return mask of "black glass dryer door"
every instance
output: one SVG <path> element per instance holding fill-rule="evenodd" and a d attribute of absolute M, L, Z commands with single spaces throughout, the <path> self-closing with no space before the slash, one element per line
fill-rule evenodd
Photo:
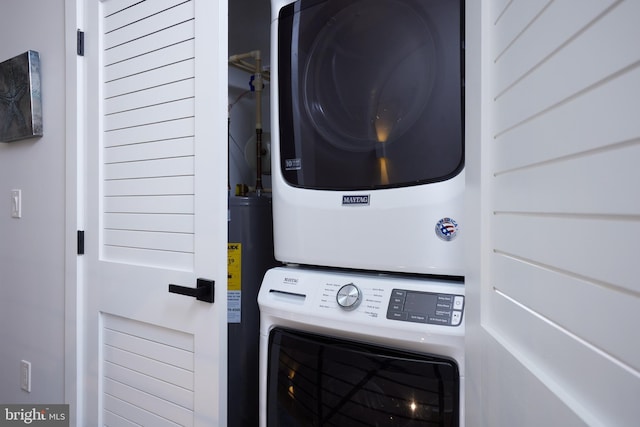
<path fill-rule="evenodd" d="M 459 0 L 300 0 L 281 9 L 279 16 L 278 48 L 279 52 L 278 68 L 281 168 L 286 181 L 295 186 L 314 189 L 347 190 L 407 186 L 445 180 L 455 176 L 463 168 L 462 69 L 462 10 Z"/>
<path fill-rule="evenodd" d="M 408 353 L 281 329 L 274 329 L 270 336 L 268 370 L 267 411 L 267 427 L 305 427 L 309 426 L 338 427 L 448 427 L 459 426 L 459 372 L 456 364 L 451 360 Z"/>

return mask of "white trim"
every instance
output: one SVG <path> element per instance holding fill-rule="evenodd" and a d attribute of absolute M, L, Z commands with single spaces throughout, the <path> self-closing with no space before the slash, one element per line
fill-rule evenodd
<path fill-rule="evenodd" d="M 82 354 L 83 344 L 82 315 L 84 308 L 82 301 L 83 273 L 82 257 L 77 254 L 77 230 L 83 230 L 84 206 L 84 189 L 83 180 L 78 177 L 83 176 L 83 124 L 82 115 L 84 110 L 81 106 L 83 73 L 83 60 L 76 55 L 77 29 L 82 28 L 83 18 L 83 0 L 65 0 L 65 92 L 66 96 L 65 111 L 66 162 L 65 171 L 65 321 L 64 393 L 64 402 L 70 405 L 70 425 L 81 425 L 84 404 L 82 387 L 83 381 L 83 359 Z"/>
<path fill-rule="evenodd" d="M 465 79 L 465 116 L 466 218 L 466 252 L 465 285 L 466 301 L 465 305 L 466 355 L 465 411 L 467 420 L 475 420 L 476 425 L 487 425 L 485 421 L 485 409 L 481 397 L 487 382 L 483 368 L 483 360 L 486 342 L 491 340 L 484 327 L 488 312 L 484 284 L 489 283 L 489 266 L 488 259 L 491 218 L 487 213 L 490 194 L 488 179 L 490 156 L 490 136 L 488 132 L 491 114 L 489 99 L 487 97 L 490 81 L 487 73 L 488 63 L 486 52 L 488 48 L 487 28 L 490 21 L 490 6 L 483 2 L 468 1 L 465 7 L 466 24 L 465 29 L 466 64 Z"/>

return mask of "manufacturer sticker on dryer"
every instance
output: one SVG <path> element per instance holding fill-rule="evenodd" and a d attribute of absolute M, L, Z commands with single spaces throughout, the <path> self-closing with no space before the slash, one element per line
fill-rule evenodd
<path fill-rule="evenodd" d="M 451 241 L 457 236 L 459 228 L 457 222 L 451 218 L 446 217 L 439 220 L 435 227 L 435 232 L 437 236 L 441 239 L 445 241 Z"/>
<path fill-rule="evenodd" d="M 285 170 L 287 171 L 300 170 L 302 169 L 301 159 L 299 158 L 295 158 L 291 159 L 285 159 Z"/>

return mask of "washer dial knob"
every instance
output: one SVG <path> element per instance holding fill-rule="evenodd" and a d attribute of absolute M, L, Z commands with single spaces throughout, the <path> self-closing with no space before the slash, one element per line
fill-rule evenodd
<path fill-rule="evenodd" d="M 343 286 L 339 289 L 336 298 L 338 305 L 342 308 L 346 310 L 354 310 L 360 304 L 361 300 L 361 293 L 358 287 L 351 283 Z"/>

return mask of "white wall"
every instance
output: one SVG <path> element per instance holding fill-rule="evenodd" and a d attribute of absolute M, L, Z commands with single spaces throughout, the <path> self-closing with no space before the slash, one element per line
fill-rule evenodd
<path fill-rule="evenodd" d="M 638 194 L 640 146 L 640 52 L 639 1 L 518 1 L 496 0 L 477 5 L 470 1 L 469 68 L 475 71 L 466 80 L 469 99 L 468 159 L 471 212 L 476 214 L 470 251 L 471 267 L 468 278 L 468 426 L 633 426 L 640 417 L 640 341 L 636 326 L 640 323 L 640 286 L 638 281 L 640 245 L 640 198 Z"/>
<path fill-rule="evenodd" d="M 65 67 L 64 0 L 3 0 L 0 5 L 0 15 L 3 19 L 0 28 L 0 62 L 31 49 L 40 52 L 44 137 L 0 144 L 0 403 L 64 403 L 64 293 L 65 155 Z M 20 359 L 26 359 L 32 363 L 32 393 L 26 393 L 20 389 Z M 10 189 L 22 189 L 22 219 L 10 218 Z"/>

